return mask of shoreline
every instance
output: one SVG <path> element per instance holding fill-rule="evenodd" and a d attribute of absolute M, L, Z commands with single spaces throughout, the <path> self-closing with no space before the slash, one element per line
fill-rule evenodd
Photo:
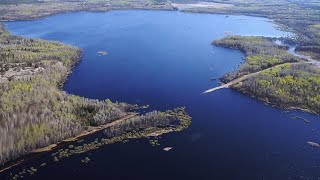
<path fill-rule="evenodd" d="M 273 103 L 262 98 L 255 97 L 254 94 L 252 94 L 246 91 L 242 91 L 242 90 L 230 87 L 230 89 L 234 90 L 240 93 L 245 96 L 249 97 L 259 102 L 261 102 L 270 107 L 285 110 L 300 111 L 304 113 L 308 113 L 316 115 L 320 115 L 320 114 L 316 112 L 309 109 L 304 108 L 300 107 L 296 107 L 289 105 L 281 105 Z"/>
<path fill-rule="evenodd" d="M 0 169 L 0 173 L 4 172 L 16 166 L 29 160 L 28 158 L 26 159 L 22 158 L 26 156 L 31 156 L 34 154 L 38 154 L 42 153 L 49 152 L 58 148 L 66 144 L 67 143 L 73 142 L 86 137 L 93 134 L 97 133 L 103 130 L 116 124 L 131 118 L 135 117 L 140 113 L 129 113 L 124 117 L 120 119 L 114 121 L 110 123 L 102 125 L 95 127 L 88 127 L 91 129 L 85 130 L 81 133 L 73 137 L 68 138 L 59 142 L 52 144 L 49 145 L 45 147 L 36 149 L 21 157 L 17 157 L 22 159 L 15 161 L 8 165 L 4 165 L 4 167 Z"/>
<path fill-rule="evenodd" d="M 234 90 L 259 101 L 263 102 L 267 105 L 278 108 L 282 109 L 293 110 L 300 110 L 300 111 L 312 114 L 319 115 L 318 111 L 310 105 L 310 101 L 305 99 L 302 103 L 296 103 L 284 98 L 279 95 L 274 96 L 269 94 L 265 95 L 253 90 L 250 85 L 244 85 L 247 81 L 246 80 L 250 78 L 253 79 L 257 79 L 262 72 L 279 68 L 283 69 L 287 65 L 301 65 L 305 64 L 316 69 L 319 69 L 319 61 L 303 56 L 296 52 L 294 48 L 288 44 L 283 44 L 279 45 L 278 43 L 274 42 L 274 38 L 268 38 L 261 36 L 229 36 L 214 41 L 212 44 L 213 45 L 224 48 L 233 49 L 242 52 L 245 56 L 244 64 L 243 62 L 241 66 L 250 66 L 247 64 L 248 58 L 252 57 L 261 56 L 261 53 L 266 49 L 273 48 L 271 46 L 267 48 L 268 42 L 264 42 L 266 43 L 262 48 L 257 50 L 253 54 L 250 50 L 250 46 L 255 43 L 251 43 L 250 38 L 258 38 L 266 40 L 272 40 L 272 45 L 276 45 L 276 50 L 282 51 L 275 55 L 279 55 L 279 59 L 285 59 L 279 54 L 283 53 L 285 58 L 285 53 L 292 56 L 296 58 L 296 61 L 284 61 L 280 64 L 275 63 L 266 68 L 261 67 L 261 70 L 257 71 L 241 71 L 241 67 L 237 68 L 233 71 L 227 73 L 220 77 L 220 81 L 224 83 L 223 85 L 212 88 L 203 93 L 208 93 L 224 88 L 229 88 Z M 301 98 L 304 96 L 298 93 L 294 93 L 290 95 L 296 98 Z M 318 91 L 314 90 L 309 93 L 314 95 Z M 256 89 L 263 88 L 267 88 L 263 86 L 258 86 Z M 275 88 L 279 87 L 276 82 L 274 82 Z M 317 88 L 317 85 L 313 85 L 313 87 Z M 300 72 L 299 70 L 294 72 Z M 272 77 L 278 77 L 277 75 Z M 311 73 L 309 76 L 311 77 Z M 245 42 L 242 44 L 240 43 Z"/>
<path fill-rule="evenodd" d="M 25 156 L 29 155 L 33 153 L 38 153 L 47 152 L 55 149 L 59 147 L 64 143 L 69 142 L 75 141 L 76 139 L 81 138 L 100 131 L 111 126 L 115 124 L 115 122 L 111 123 L 110 123 L 96 127 L 92 128 L 93 127 L 88 127 L 92 129 L 83 132 L 73 137 L 71 137 L 57 143 L 51 144 L 45 147 L 35 149 L 29 152 L 28 152 L 21 156 L 19 156 L 15 159 L 19 159 Z M 65 93 L 66 93 L 62 88 L 64 85 L 68 80 L 68 78 L 72 72 L 73 68 L 81 61 L 84 53 L 83 50 L 78 48 L 78 47 L 67 44 L 68 46 L 76 48 L 78 52 L 78 56 L 76 58 L 73 62 L 73 63 L 68 66 L 66 66 L 67 70 L 67 73 L 62 77 L 61 81 L 57 84 L 57 88 L 61 91 Z M 24 161 L 22 158 L 21 162 L 15 163 L 12 164 L 14 165 L 9 165 L 9 168 L 5 165 L 5 164 L 15 160 L 14 159 L 8 161 L 1 165 L 0 163 L 0 168 L 2 165 L 6 166 L 2 169 L 0 169 L 0 173 L 3 172 L 3 171 L 22 163 Z M 119 120 L 116 120 L 117 122 L 134 117 L 139 114 L 137 113 L 128 116 Z M 64 45 L 66 43 L 64 43 L 57 41 L 53 41 L 36 38 L 28 38 L 31 39 L 37 39 L 42 41 L 53 42 L 57 42 Z M 120 9 L 111 9 L 114 10 L 142 10 L 142 9 L 134 8 L 129 8 L 127 9 L 124 8 Z M 1 19 L 0 24 L 3 24 L 4 30 L 13 36 L 17 36 L 12 34 L 11 33 L 11 32 L 7 30 L 6 26 L 2 23 Z M 162 10 L 175 11 L 175 9 L 144 9 L 145 10 Z M 72 11 L 68 12 L 60 12 L 56 14 L 67 13 L 73 13 L 77 11 Z M 46 15 L 41 18 L 43 18 L 52 16 L 54 14 L 49 14 L 51 15 Z M 109 10 L 107 11 L 98 11 L 101 12 L 106 12 L 111 11 Z M 39 17 L 35 18 L 33 19 L 39 19 Z M 83 12 L 82 10 L 78 12 Z M 26 21 L 24 20 L 19 20 L 22 21 Z"/>
<path fill-rule="evenodd" d="M 300 107 L 296 107 L 289 105 L 282 105 L 270 102 L 271 101 L 266 100 L 263 98 L 256 97 L 255 94 L 250 93 L 250 92 L 235 88 L 236 87 L 232 87 L 235 85 L 244 81 L 250 77 L 252 77 L 258 74 L 263 71 L 274 68 L 275 66 L 272 67 L 267 69 L 265 69 L 259 72 L 254 72 L 250 74 L 248 74 L 233 80 L 229 82 L 225 83 L 221 81 L 221 85 L 207 90 L 202 94 L 214 93 L 212 92 L 222 89 L 230 88 L 229 89 L 235 90 L 246 96 L 250 97 L 258 101 L 263 102 L 267 105 L 281 109 L 292 110 L 300 110 L 300 111 L 312 114 L 318 115 L 320 114 L 310 109 L 308 109 Z M 293 64 L 308 64 L 306 63 L 301 62 L 299 63 L 290 63 Z M 281 67 L 281 65 L 285 65 L 284 64 L 280 64 Z M 284 63 L 287 64 L 289 63 Z M 275 65 L 278 66 L 279 66 L 279 65 Z"/>
<path fill-rule="evenodd" d="M 125 140 L 133 139 L 137 139 L 149 137 L 155 137 L 174 132 L 179 132 L 189 127 L 191 123 L 191 117 L 184 111 L 184 107 L 182 110 L 177 107 L 178 111 L 172 111 L 168 112 L 169 115 L 173 115 L 179 120 L 181 124 L 175 127 L 164 128 L 154 127 L 145 129 L 140 132 L 135 133 L 125 132 L 121 135 L 112 137 L 108 143 L 106 139 L 102 138 L 100 143 L 96 142 L 97 140 L 93 141 L 101 145 L 95 148 L 89 149 L 80 153 L 85 153 L 98 148 L 103 145 L 111 144 Z M 74 137 L 68 138 L 58 143 L 52 144 L 46 147 L 38 149 L 26 155 L 19 158 L 10 164 L 0 169 L 0 173 L 4 172 L 21 164 L 39 156 L 43 154 L 57 149 L 62 146 L 66 145 L 70 142 L 78 141 L 90 135 L 97 133 L 124 121 L 135 117 L 140 114 L 132 112 L 133 113 L 129 113 L 124 117 L 110 123 L 89 129 L 78 135 Z"/>
<path fill-rule="evenodd" d="M 91 13 L 104 13 L 112 11 L 120 11 L 133 10 L 158 11 L 178 11 L 178 9 L 175 9 L 172 5 L 172 9 L 166 8 L 127 8 L 113 8 L 106 10 L 70 10 L 58 12 L 55 12 L 51 14 L 48 14 L 40 15 L 37 17 L 20 18 L 14 19 L 4 19 L 0 20 L 0 23 L 11 22 L 27 21 L 40 20 L 55 16 L 59 15 L 77 13 L 86 13 L 84 12 Z M 210 13 L 208 14 L 212 14 L 214 13 Z"/>
<path fill-rule="evenodd" d="M 52 144 L 48 146 L 31 151 L 31 153 L 38 153 L 47 152 L 55 149 L 59 147 L 59 144 L 67 143 L 69 142 L 73 142 L 90 135 L 101 131 L 116 124 L 129 119 L 137 116 L 140 113 L 127 113 L 129 114 L 124 117 L 107 124 L 101 125 L 96 127 L 90 126 L 92 127 L 88 127 L 88 130 L 85 130 L 81 133 L 73 137 L 71 137 L 54 144 Z"/>

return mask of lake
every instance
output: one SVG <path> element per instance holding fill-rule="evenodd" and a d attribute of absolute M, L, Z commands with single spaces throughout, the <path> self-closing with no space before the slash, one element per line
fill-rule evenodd
<path fill-rule="evenodd" d="M 160 146 L 151 146 L 147 139 L 130 140 L 129 143 L 120 143 L 112 144 L 86 154 L 73 156 L 58 163 L 50 163 L 44 168 L 40 168 L 35 175 L 26 177 L 26 179 L 99 179 L 182 180 L 273 180 L 296 179 L 320 179 L 320 150 L 308 146 L 307 141 L 320 142 L 320 116 L 294 111 L 286 112 L 281 109 L 271 107 L 263 103 L 230 89 L 224 89 L 203 96 L 203 91 L 219 85 L 219 81 L 210 81 L 237 68 L 243 61 L 244 55 L 240 51 L 211 46 L 212 41 L 230 34 L 267 36 L 274 37 L 290 36 L 292 34 L 278 30 L 277 26 L 267 19 L 254 17 L 204 14 L 193 14 L 174 11 L 158 11 L 128 10 L 101 13 L 90 13 L 86 12 L 63 14 L 37 20 L 9 22 L 5 24 L 11 33 L 28 37 L 59 41 L 79 47 L 85 51 L 81 61 L 74 69 L 63 89 L 69 93 L 85 97 L 103 100 L 108 98 L 114 101 L 121 101 L 143 105 L 149 104 L 152 109 L 164 110 L 185 105 L 193 120 L 191 127 L 185 131 L 165 135 L 159 140 Z M 17 168 L 28 167 L 50 158 L 50 154 L 33 159 Z M 301 120 L 292 120 L 291 115 L 303 116 L 312 122 L 306 123 Z M 81 163 L 81 159 L 87 156 L 92 160 L 87 164 Z M 168 146 L 174 147 L 167 153 L 162 149 Z M 98 51 L 108 51 L 107 55 L 99 55 Z"/>

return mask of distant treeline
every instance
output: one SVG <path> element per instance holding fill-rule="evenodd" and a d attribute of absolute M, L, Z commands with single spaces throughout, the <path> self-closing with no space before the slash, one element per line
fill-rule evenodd
<path fill-rule="evenodd" d="M 0 4 L 8 5 L 11 4 L 22 4 L 37 3 L 42 1 L 34 0 L 0 0 Z"/>
<path fill-rule="evenodd" d="M 171 1 L 163 0 L 4 0 L 0 1 L 0 20 L 26 20 L 39 18 L 60 13 L 70 12 L 87 11 L 94 11 L 92 12 L 101 11 L 107 11 L 117 9 L 153 9 L 170 10 L 174 10 L 170 2 Z"/>

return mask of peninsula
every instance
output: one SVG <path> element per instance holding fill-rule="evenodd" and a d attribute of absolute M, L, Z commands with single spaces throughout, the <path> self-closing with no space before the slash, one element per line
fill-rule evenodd
<path fill-rule="evenodd" d="M 221 79 L 225 84 L 215 88 L 205 91 L 207 93 L 215 91 L 222 88 L 230 87 L 256 98 L 280 107 L 300 109 L 316 113 L 320 113 L 320 98 L 319 94 L 320 84 L 320 68 L 318 67 L 316 62 L 310 61 L 294 56 L 287 51 L 288 47 L 274 44 L 272 39 L 261 37 L 252 37 L 230 36 L 219 40 L 213 41 L 214 45 L 242 50 L 246 55 L 245 62 L 236 70 L 223 76 Z"/>
<path fill-rule="evenodd" d="M 65 81 L 72 69 L 81 58 L 82 50 L 74 47 L 57 42 L 53 42 L 36 39 L 25 38 L 12 35 L 1 25 L 0 28 L 0 55 L 1 59 L 0 64 L 0 117 L 1 121 L 0 130 L 0 165 L 31 152 L 40 152 L 49 150 L 54 147 L 59 143 L 74 140 L 96 132 L 117 126 L 117 134 L 113 131 L 109 138 L 121 135 L 135 129 L 135 132 L 141 134 L 142 129 L 148 129 L 148 134 L 163 132 L 181 131 L 190 125 L 192 119 L 186 114 L 184 109 L 163 112 L 155 111 L 142 115 L 138 115 L 135 111 L 139 109 L 138 105 L 116 102 L 111 102 L 108 98 L 104 101 L 89 99 L 69 94 L 63 91 L 59 88 Z"/>

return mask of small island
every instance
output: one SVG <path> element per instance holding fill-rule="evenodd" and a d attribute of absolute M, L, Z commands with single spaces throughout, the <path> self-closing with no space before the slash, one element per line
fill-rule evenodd
<path fill-rule="evenodd" d="M 98 51 L 98 53 L 100 56 L 104 56 L 108 54 L 110 54 L 106 51 Z"/>

